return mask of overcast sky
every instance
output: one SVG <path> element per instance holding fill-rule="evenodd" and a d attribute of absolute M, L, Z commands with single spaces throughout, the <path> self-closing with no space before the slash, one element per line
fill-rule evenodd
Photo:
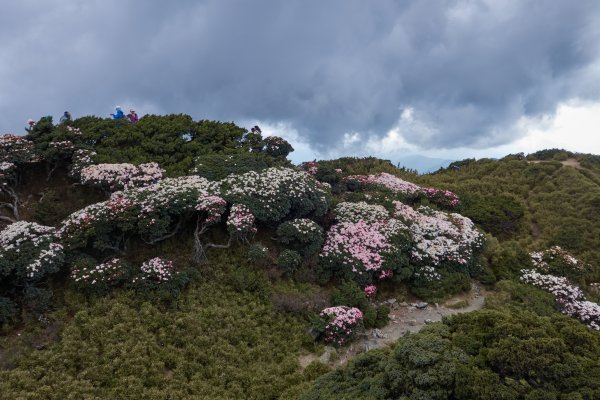
<path fill-rule="evenodd" d="M 445 158 L 484 157 L 558 146 L 577 151 L 600 153 L 600 23 L 600 1 L 570 0 L 461 1 L 245 0 L 184 1 L 132 0 L 21 0 L 2 3 L 0 14 L 0 132 L 24 133 L 25 120 L 52 114 L 56 119 L 67 109 L 76 117 L 91 114 L 105 117 L 118 105 L 137 108 L 138 113 L 187 113 L 198 119 L 230 120 L 247 127 L 259 123 L 267 133 L 287 137 L 298 149 L 295 159 L 370 154 L 394 160 L 413 153 Z"/>

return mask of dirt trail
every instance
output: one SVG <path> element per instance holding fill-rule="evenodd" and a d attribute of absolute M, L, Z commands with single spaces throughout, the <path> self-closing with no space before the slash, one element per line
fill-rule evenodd
<path fill-rule="evenodd" d="M 580 163 L 577 159 L 573 158 L 569 158 L 562 161 L 560 162 L 565 166 L 570 166 L 578 169 L 582 169 L 582 167 Z M 542 163 L 547 161 L 541 160 L 532 160 L 527 162 L 532 163 Z"/>
<path fill-rule="evenodd" d="M 383 347 L 393 343 L 408 332 L 415 333 L 422 329 L 426 324 L 439 321 L 445 316 L 473 311 L 481 309 L 484 305 L 486 293 L 478 284 L 473 284 L 470 292 L 450 299 L 441 305 L 418 302 L 412 303 L 397 303 L 394 298 L 383 302 L 391 307 L 389 324 L 381 329 L 371 329 L 367 331 L 348 346 L 337 350 L 330 346 L 326 347 L 324 352 L 320 357 L 314 354 L 302 355 L 299 360 L 301 367 L 305 367 L 315 360 L 335 366 L 343 365 L 350 359 L 358 354 L 369 350 Z"/>

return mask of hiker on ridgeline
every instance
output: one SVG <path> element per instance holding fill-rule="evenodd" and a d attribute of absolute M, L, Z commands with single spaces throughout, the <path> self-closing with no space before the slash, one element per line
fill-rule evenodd
<path fill-rule="evenodd" d="M 129 115 L 128 113 L 127 117 L 132 124 L 134 124 L 138 122 L 139 118 L 135 110 L 131 109 Z"/>
<path fill-rule="evenodd" d="M 110 114 L 113 118 L 114 119 L 121 119 L 125 118 L 124 112 L 122 110 L 120 106 L 116 106 L 118 107 L 115 107 L 116 112 L 114 114 Z"/>
<path fill-rule="evenodd" d="M 70 122 L 72 118 L 71 119 L 71 114 L 67 111 L 66 110 L 59 120 L 59 124 L 60 122 L 61 124 L 66 122 Z"/>

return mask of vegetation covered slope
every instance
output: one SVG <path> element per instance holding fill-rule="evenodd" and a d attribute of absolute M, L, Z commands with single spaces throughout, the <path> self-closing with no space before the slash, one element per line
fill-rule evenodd
<path fill-rule="evenodd" d="M 500 160 L 465 161 L 432 175 L 420 176 L 382 160 L 347 158 L 292 166 L 286 158 L 292 147 L 280 137 L 264 137 L 229 123 L 196 121 L 185 115 L 143 117 L 137 124 L 87 117 L 55 126 L 49 117 L 40 119 L 25 137 L 0 135 L 1 222 L 0 247 L 0 392 L 8 398 L 433 398 L 597 398 L 599 342 L 597 304 L 596 236 L 572 239 L 570 231 L 551 227 L 570 216 L 582 227 L 591 226 L 595 217 L 590 208 L 587 221 L 575 212 L 577 198 L 590 207 L 596 189 L 594 157 L 555 152 L 537 153 L 529 162 L 519 155 Z M 387 298 L 439 301 L 469 288 L 476 278 L 496 291 L 483 311 L 451 318 L 400 341 L 391 349 L 368 354 L 343 369 L 327 374 L 329 366 L 316 362 L 302 370 L 299 355 L 322 351 L 323 344 L 343 347 L 373 328 L 388 324 Z M 551 209 L 555 189 L 582 187 L 578 180 L 586 181 L 585 190 Z M 552 161 L 547 157 L 564 158 L 578 160 L 577 169 Z"/>

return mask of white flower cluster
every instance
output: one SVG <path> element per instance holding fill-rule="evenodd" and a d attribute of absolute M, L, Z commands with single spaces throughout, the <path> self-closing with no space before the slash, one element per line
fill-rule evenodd
<path fill-rule="evenodd" d="M 385 220 L 389 218 L 389 213 L 382 205 L 370 204 L 360 201 L 362 202 L 343 202 L 338 204 L 335 209 L 336 218 L 338 222 L 350 222 L 354 223 L 361 220 L 370 223 Z"/>
<path fill-rule="evenodd" d="M 83 168 L 80 173 L 82 184 L 92 184 L 101 186 L 105 186 L 113 190 L 147 186 L 156 183 L 162 179 L 165 171 L 159 167 L 157 163 L 149 163 L 136 166 L 132 164 L 124 163 L 120 164 L 103 164 L 91 165 Z"/>
<path fill-rule="evenodd" d="M 528 283 L 543 289 L 553 294 L 561 312 L 572 317 L 576 318 L 594 330 L 600 330 L 600 306 L 596 303 L 586 300 L 584 295 L 580 288 L 571 284 L 566 278 L 552 275 L 544 274 L 531 270 L 522 270 L 521 281 Z"/>
<path fill-rule="evenodd" d="M 72 141 L 68 140 L 64 140 L 66 141 L 49 142 L 49 147 L 57 150 L 65 151 L 69 151 L 74 149 L 74 145 Z"/>
<path fill-rule="evenodd" d="M 448 261 L 466 265 L 472 257 L 473 250 L 482 246 L 484 241 L 484 235 L 477 230 L 473 222 L 464 216 L 455 213 L 449 214 L 433 210 L 427 207 L 422 206 L 417 210 L 396 200 L 394 204 L 396 209 L 395 216 L 402 219 L 409 227 L 409 231 L 412 239 L 415 243 L 415 247 L 411 251 L 411 256 L 414 261 L 428 262 L 435 266 Z"/>
<path fill-rule="evenodd" d="M 4 230 L 0 231 L 0 269 L 5 270 L 10 270 L 14 268 L 18 268 L 21 263 L 24 267 L 23 273 L 29 278 L 37 278 L 41 276 L 50 269 L 52 270 L 56 269 L 56 264 L 62 261 L 64 254 L 62 245 L 55 242 L 55 228 L 41 225 L 31 222 L 19 221 L 7 226 Z"/>
<path fill-rule="evenodd" d="M 143 281 L 149 281 L 161 283 L 171 280 L 174 274 L 174 267 L 172 261 L 163 259 L 158 256 L 143 263 L 140 269 L 140 276 L 134 278 L 132 282 Z"/>
<path fill-rule="evenodd" d="M 434 267 L 430 266 L 421 266 L 414 274 L 414 278 L 419 279 L 421 279 L 427 281 L 438 281 L 441 279 L 441 275 L 437 272 L 436 271 Z"/>
<path fill-rule="evenodd" d="M 92 268 L 74 268 L 71 273 L 71 276 L 74 281 L 81 284 L 92 285 L 97 285 L 103 283 L 111 283 L 122 277 L 124 274 L 124 270 L 121 259 L 115 257 L 106 262 L 97 265 Z"/>
<path fill-rule="evenodd" d="M 301 235 L 307 235 L 320 234 L 322 233 L 322 229 L 317 223 L 312 220 L 305 218 L 301 218 L 299 219 L 295 219 L 290 221 L 288 223 L 296 229 L 297 233 Z"/>
<path fill-rule="evenodd" d="M 420 192 L 422 188 L 419 186 L 410 182 L 403 180 L 393 175 L 386 173 L 381 173 L 376 175 L 352 175 L 344 178 L 345 181 L 351 180 L 355 180 L 365 184 L 374 184 L 383 186 L 397 194 L 407 194 L 411 195 Z"/>
<path fill-rule="evenodd" d="M 231 201 L 247 204 L 259 220 L 268 221 L 278 221 L 287 215 L 293 207 L 312 203 L 314 207 L 326 210 L 327 206 L 327 194 L 326 189 L 319 187 L 314 179 L 303 172 L 288 168 L 278 168 L 274 167 L 258 172 L 253 171 L 238 175 L 231 175 L 219 182 L 224 197 Z"/>
<path fill-rule="evenodd" d="M 544 272 L 549 272 L 551 268 L 550 263 L 555 260 L 561 262 L 574 270 L 583 271 L 589 266 L 569 254 L 559 246 L 554 246 L 544 251 L 534 252 L 530 253 L 531 260 L 537 270 Z"/>

